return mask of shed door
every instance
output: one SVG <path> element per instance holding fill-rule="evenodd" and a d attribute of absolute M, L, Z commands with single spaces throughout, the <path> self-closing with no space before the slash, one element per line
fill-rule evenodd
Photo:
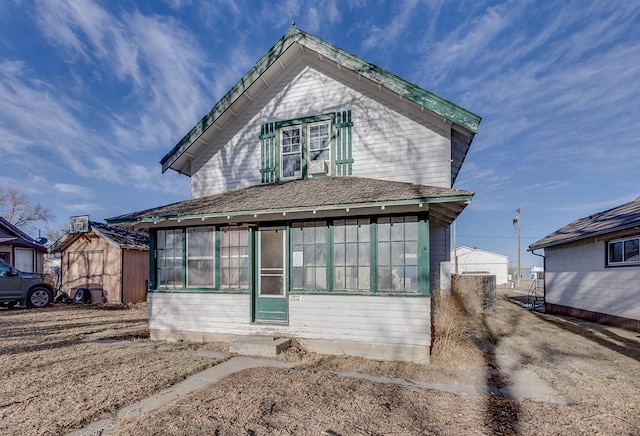
<path fill-rule="evenodd" d="M 286 269 L 286 228 L 268 228 L 257 230 L 257 273 L 258 279 L 254 291 L 254 321 L 267 321 L 286 322 L 288 318 L 287 284 Z"/>
<path fill-rule="evenodd" d="M 103 284 L 104 264 L 104 251 L 99 250 L 93 251 L 77 251 L 69 252 L 68 257 L 67 272 L 68 284 L 69 288 L 74 288 L 78 286 L 85 286 L 88 284 Z"/>

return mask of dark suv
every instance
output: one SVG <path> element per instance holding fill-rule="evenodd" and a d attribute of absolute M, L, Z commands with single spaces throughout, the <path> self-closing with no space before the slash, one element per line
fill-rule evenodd
<path fill-rule="evenodd" d="M 43 275 L 34 273 L 26 273 L 18 270 L 1 259 L 0 260 L 0 304 L 10 308 L 19 303 L 24 306 L 31 308 L 43 308 L 48 306 L 52 301 L 54 294 L 52 283 L 48 282 Z"/>

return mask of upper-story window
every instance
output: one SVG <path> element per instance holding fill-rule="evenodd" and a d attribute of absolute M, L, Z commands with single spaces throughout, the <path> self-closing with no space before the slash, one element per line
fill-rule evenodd
<path fill-rule="evenodd" d="M 263 183 L 269 183 L 332 175 L 348 175 L 352 173 L 351 111 L 345 111 L 284 121 L 272 122 L 263 124 L 261 130 L 261 170 Z"/>
<path fill-rule="evenodd" d="M 293 127 L 285 127 L 281 128 L 280 133 L 281 154 L 280 173 L 282 179 L 299 179 L 302 175 L 302 130 L 301 126 L 295 126 Z"/>
<path fill-rule="evenodd" d="M 636 265 L 640 264 L 640 237 L 636 236 L 628 238 L 610 241 L 608 243 L 608 266 L 631 265 Z"/>

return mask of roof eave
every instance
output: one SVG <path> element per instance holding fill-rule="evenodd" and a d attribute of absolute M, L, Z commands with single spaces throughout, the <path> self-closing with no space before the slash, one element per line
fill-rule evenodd
<path fill-rule="evenodd" d="M 436 205 L 444 203 L 454 203 L 459 205 L 454 212 L 456 216 L 469 204 L 474 194 L 463 195 L 432 198 L 423 198 L 403 200 L 392 200 L 376 202 L 360 203 L 338 204 L 327 206 L 309 206 L 285 208 L 256 210 L 230 211 L 222 211 L 218 212 L 187 215 L 175 215 L 159 217 L 147 217 L 136 219 L 126 219 L 122 220 L 114 219 L 107 219 L 109 224 L 128 224 L 132 225 L 141 224 L 156 224 L 161 222 L 174 221 L 178 222 L 192 220 L 199 220 L 203 221 L 213 218 L 236 218 L 249 217 L 254 219 L 261 216 L 273 215 L 278 214 L 284 216 L 288 214 L 307 213 L 312 213 L 328 211 L 341 210 L 349 211 L 374 207 L 382 209 L 413 205 L 417 205 L 421 208 L 425 205 Z"/>

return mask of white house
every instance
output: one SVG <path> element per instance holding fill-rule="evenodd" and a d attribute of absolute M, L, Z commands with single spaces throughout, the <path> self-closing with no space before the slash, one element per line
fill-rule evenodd
<path fill-rule="evenodd" d="M 458 274 L 487 274 L 496 276 L 496 284 L 500 285 L 508 283 L 508 269 L 509 257 L 494 253 L 474 247 L 461 246 L 451 251 L 451 257 L 452 271 L 455 272 L 456 264 Z"/>
<path fill-rule="evenodd" d="M 562 314 L 581 318 L 600 323 L 608 324 L 640 332 L 640 223 L 640 198 L 609 210 L 578 219 L 534 243 L 529 246 L 529 251 L 544 250 L 544 278 L 545 308 L 547 313 Z"/>
<path fill-rule="evenodd" d="M 191 178 L 192 199 L 107 220 L 150 230 L 152 255 L 150 305 L 150 331 L 154 339 L 223 340 L 233 335 L 265 335 L 297 338 L 312 350 L 377 358 L 428 362 L 431 338 L 431 294 L 441 262 L 449 261 L 450 225 L 471 200 L 473 192 L 451 188 L 477 131 L 480 117 L 293 26 L 161 161 L 163 171 L 174 170 Z"/>

